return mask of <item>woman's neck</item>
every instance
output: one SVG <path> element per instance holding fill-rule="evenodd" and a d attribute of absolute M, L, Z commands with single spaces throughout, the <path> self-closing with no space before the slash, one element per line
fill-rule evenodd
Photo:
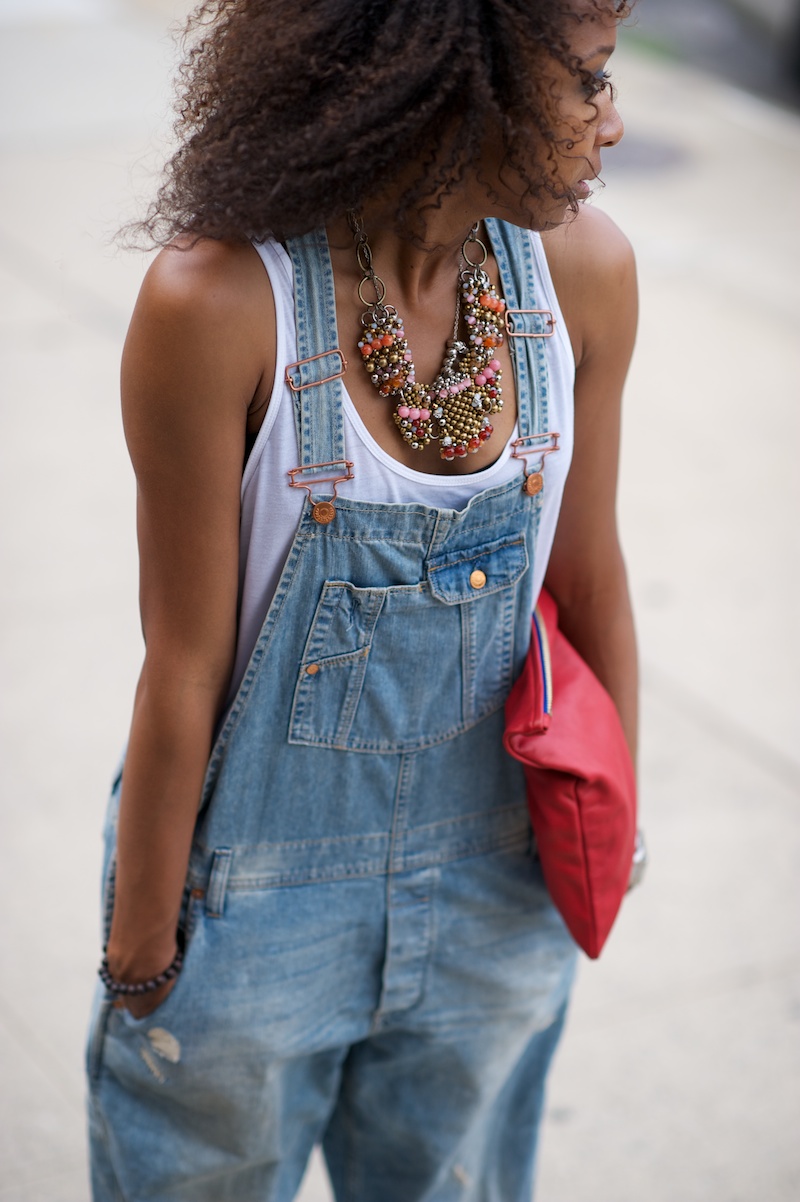
<path fill-rule="evenodd" d="M 415 242 L 400 235 L 395 227 L 394 215 L 378 204 L 367 205 L 360 215 L 369 245 L 376 273 L 392 285 L 406 305 L 414 307 L 424 303 L 426 297 L 438 291 L 444 279 L 451 285 L 459 266 L 461 247 L 471 228 L 481 215 L 467 196 L 461 194 L 444 198 L 438 206 L 424 213 L 424 234 Z M 354 273 L 358 272 L 353 232 L 347 219 L 343 217 L 329 225 L 328 234 L 332 249 L 352 249 Z"/>

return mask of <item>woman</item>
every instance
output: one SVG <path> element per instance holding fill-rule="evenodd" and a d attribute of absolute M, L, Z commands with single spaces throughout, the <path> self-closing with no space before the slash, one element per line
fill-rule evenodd
<path fill-rule="evenodd" d="M 207 0 L 185 68 L 180 143 L 147 228 L 163 247 L 144 280 L 123 356 L 124 427 L 137 477 L 144 657 L 125 762 L 112 794 L 106 872 L 107 949 L 88 1053 L 94 1199 L 291 1200 L 315 1142 L 322 1142 L 338 1200 L 529 1199 L 545 1075 L 563 1024 L 575 950 L 544 889 L 529 828 L 521 768 L 502 751 L 503 704 L 527 651 L 529 616 L 544 577 L 559 604 L 563 629 L 615 698 L 633 752 L 636 744 L 636 667 L 632 620 L 614 516 L 620 401 L 636 325 L 635 273 L 629 244 L 606 217 L 580 206 L 622 130 L 606 75 L 623 6 L 608 0 L 447 0 L 435 4 L 342 0 Z"/>

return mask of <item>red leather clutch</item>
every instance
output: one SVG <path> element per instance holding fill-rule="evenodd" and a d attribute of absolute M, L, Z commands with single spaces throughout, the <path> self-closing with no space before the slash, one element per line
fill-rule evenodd
<path fill-rule="evenodd" d="M 533 617 L 531 646 L 523 669 L 506 702 L 505 750 L 524 764 L 530 815 L 546 885 L 576 943 L 592 958 L 598 957 L 614 922 L 630 882 L 636 835 L 636 785 L 633 765 L 616 707 L 601 683 L 557 627 L 557 603 L 544 589 Z"/>

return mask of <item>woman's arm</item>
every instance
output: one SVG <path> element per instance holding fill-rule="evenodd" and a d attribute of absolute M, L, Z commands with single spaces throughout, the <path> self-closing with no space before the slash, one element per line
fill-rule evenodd
<path fill-rule="evenodd" d="M 575 393 L 575 448 L 545 583 L 559 605 L 559 626 L 593 670 L 616 702 L 634 761 L 636 756 L 638 673 L 635 636 L 624 563 L 618 539 L 616 505 L 622 392 L 635 340 L 638 306 L 635 262 L 630 244 L 608 217 L 598 211 L 585 207 L 575 221 L 546 236 L 546 247 L 557 293 L 573 342 L 577 367 Z"/>
<path fill-rule="evenodd" d="M 141 981 L 163 970 L 175 956 L 177 924 L 193 831 L 214 729 L 228 687 L 236 643 L 241 479 L 249 414 L 263 411 L 274 371 L 274 314 L 267 276 L 252 248 L 205 241 L 185 250 L 172 247 L 160 253 L 147 275 L 133 316 L 122 360 L 123 425 L 137 480 L 137 522 L 140 556 L 140 602 L 146 651 L 136 696 L 121 793 L 114 911 L 108 950 L 111 974 L 121 981 Z M 128 1003 L 134 1014 L 145 1014 L 163 1000 L 170 985 Z"/>

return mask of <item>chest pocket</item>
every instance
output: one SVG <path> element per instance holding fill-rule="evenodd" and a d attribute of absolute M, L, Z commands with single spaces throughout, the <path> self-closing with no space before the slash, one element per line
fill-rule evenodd
<path fill-rule="evenodd" d="M 511 685 L 516 617 L 517 586 L 529 564 L 524 534 L 519 534 L 466 550 L 441 554 L 428 560 L 425 577 L 419 584 L 371 588 L 344 581 L 325 581 L 315 610 L 299 668 L 290 720 L 289 743 L 380 753 L 417 750 L 455 736 L 503 705 Z"/>

